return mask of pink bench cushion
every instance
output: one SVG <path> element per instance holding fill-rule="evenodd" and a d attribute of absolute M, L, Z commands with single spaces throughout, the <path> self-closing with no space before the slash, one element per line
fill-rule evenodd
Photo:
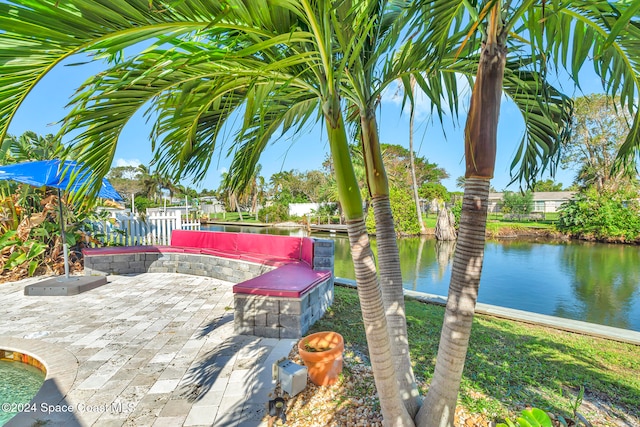
<path fill-rule="evenodd" d="M 300 259 L 305 262 L 310 266 L 313 267 L 312 262 L 313 264 L 313 239 L 308 237 L 302 238 L 301 247 L 301 255 Z"/>
<path fill-rule="evenodd" d="M 180 247 L 208 248 L 226 251 L 236 251 L 237 247 L 238 233 L 232 233 L 199 231 L 173 230 L 171 238 L 171 246 Z"/>
<path fill-rule="evenodd" d="M 200 253 L 206 255 L 210 255 L 220 257 L 235 259 L 240 259 L 240 254 L 234 251 L 227 251 L 215 249 L 205 248 L 200 250 Z"/>
<path fill-rule="evenodd" d="M 302 239 L 297 237 L 243 233 L 235 233 L 200 231 L 172 230 L 171 247 L 211 249 L 230 254 L 234 253 L 251 255 L 260 260 L 267 260 L 272 259 L 280 261 L 284 259 L 299 260 L 301 256 Z"/>
<path fill-rule="evenodd" d="M 238 233 L 237 247 L 237 251 L 241 253 L 260 254 L 276 257 L 293 259 L 300 260 L 301 238 L 295 237 L 274 235 L 262 234 Z"/>
<path fill-rule="evenodd" d="M 316 271 L 301 263 L 296 264 L 288 264 L 249 280 L 237 284 L 233 286 L 233 293 L 281 297 L 298 298 L 311 290 L 314 286 L 331 277 L 331 271 Z"/>
<path fill-rule="evenodd" d="M 83 255 L 88 256 L 98 256 L 143 253 L 185 253 L 209 255 L 240 260 L 279 267 L 289 264 L 301 264 L 300 259 L 305 262 L 307 266 L 312 266 L 313 252 L 313 239 L 285 236 L 269 235 L 246 233 L 235 233 L 200 231 L 172 230 L 171 246 L 140 246 L 89 248 L 83 249 Z"/>
<path fill-rule="evenodd" d="M 298 263 L 301 261 L 295 260 L 290 259 L 292 258 L 279 257 L 270 255 L 258 254 L 244 253 L 239 255 L 239 259 L 245 261 L 266 265 L 275 266 L 280 266 L 285 265 L 291 263 Z"/>

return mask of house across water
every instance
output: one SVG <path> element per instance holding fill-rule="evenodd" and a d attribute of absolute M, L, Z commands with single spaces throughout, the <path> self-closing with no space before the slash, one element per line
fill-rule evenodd
<path fill-rule="evenodd" d="M 531 212 L 538 213 L 553 213 L 558 211 L 562 203 L 569 201 L 576 193 L 575 191 L 560 191 L 558 192 L 533 192 L 533 207 Z M 501 211 L 504 193 L 502 192 L 489 193 L 489 204 L 488 211 L 492 213 L 497 213 Z"/>

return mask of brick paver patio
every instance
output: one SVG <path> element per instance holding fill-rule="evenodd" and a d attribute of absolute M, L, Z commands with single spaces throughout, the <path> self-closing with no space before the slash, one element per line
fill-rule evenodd
<path fill-rule="evenodd" d="M 232 283 L 215 279 L 178 274 L 147 273 L 133 276 L 110 276 L 107 285 L 79 295 L 59 297 L 23 295 L 24 286 L 38 279 L 0 285 L 0 346 L 11 337 L 42 341 L 69 352 L 70 364 L 78 367 L 75 381 L 61 403 L 74 409 L 74 413 L 29 414 L 31 422 L 36 419 L 49 422 L 45 425 L 118 426 L 260 426 L 273 385 L 271 378 L 271 363 L 288 354 L 295 341 L 234 335 Z"/>

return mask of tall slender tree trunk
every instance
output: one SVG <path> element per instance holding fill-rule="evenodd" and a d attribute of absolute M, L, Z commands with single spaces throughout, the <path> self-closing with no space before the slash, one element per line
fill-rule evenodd
<path fill-rule="evenodd" d="M 453 427 L 457 399 L 469 341 L 483 263 L 486 223 L 490 182 L 494 172 L 497 142 L 497 131 L 506 54 L 503 36 L 499 34 L 501 2 L 498 0 L 491 10 L 487 41 L 482 47 L 477 75 L 472 94 L 469 113 L 465 129 L 465 141 L 466 179 L 457 245 L 454 256 L 449 293 L 433 379 L 417 419 L 419 427 Z"/>
<path fill-rule="evenodd" d="M 234 206 L 236 208 L 234 209 L 238 212 L 240 221 L 243 221 L 243 218 L 238 199 L 235 193 L 231 193 L 229 197 L 230 197 L 230 203 L 233 209 Z"/>
<path fill-rule="evenodd" d="M 404 400 L 399 399 L 400 393 L 396 376 L 396 370 L 391 355 L 393 343 L 389 340 L 387 329 L 387 321 L 380 287 L 377 278 L 375 262 L 371 248 L 364 218 L 347 221 L 347 227 L 355 273 L 359 298 L 375 382 L 379 397 L 385 427 L 413 426 L 414 422 L 405 407 Z M 393 399 L 388 398 L 393 395 Z"/>
<path fill-rule="evenodd" d="M 376 234 L 378 261 L 383 301 L 386 313 L 390 338 L 392 345 L 393 360 L 402 398 L 409 413 L 413 418 L 417 412 L 421 403 L 419 393 L 412 368 L 409 350 L 403 284 L 397 240 L 389 195 L 389 187 L 379 142 L 377 124 L 374 113 L 361 117 L 363 150 L 365 161 L 368 188 L 372 197 L 372 204 L 376 226 Z"/>
<path fill-rule="evenodd" d="M 457 398 L 470 336 L 482 267 L 484 250 L 487 206 L 488 206 L 489 180 L 469 178 L 465 185 L 459 235 L 453 261 L 451 280 L 434 375 L 425 400 L 418 416 L 418 426 L 453 426 Z"/>
<path fill-rule="evenodd" d="M 379 398 L 385 426 L 402 427 L 414 427 L 413 418 L 407 411 L 401 398 L 391 350 L 392 346 L 388 332 L 387 320 L 373 255 L 370 245 L 363 214 L 363 206 L 348 147 L 347 138 L 338 98 L 334 96 L 325 106 L 324 110 L 339 196 L 346 217 L 353 263 L 355 268 L 357 287 L 374 378 Z"/>
<path fill-rule="evenodd" d="M 409 138 L 410 165 L 413 189 L 413 194 L 416 205 L 417 216 L 421 231 L 421 235 L 426 235 L 427 233 L 423 218 L 418 191 L 418 185 L 416 175 L 414 152 L 413 143 L 415 110 L 412 103 L 410 111 Z M 410 85 L 411 91 L 415 93 L 415 88 L 416 82 L 413 76 L 410 79 Z"/>

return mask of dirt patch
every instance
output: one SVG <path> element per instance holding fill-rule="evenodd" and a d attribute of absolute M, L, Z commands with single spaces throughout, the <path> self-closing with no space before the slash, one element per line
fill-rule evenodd
<path fill-rule="evenodd" d="M 8 271 L 6 270 L 0 270 L 0 284 L 10 282 L 20 281 L 29 277 L 27 266 L 16 268 Z M 53 265 L 53 268 L 46 265 L 42 265 L 38 267 L 32 277 L 44 276 L 63 275 L 64 273 L 64 264 L 62 260 L 60 260 Z M 69 269 L 71 274 L 82 274 L 83 270 L 83 264 L 80 260 L 74 259 L 70 259 Z"/>

